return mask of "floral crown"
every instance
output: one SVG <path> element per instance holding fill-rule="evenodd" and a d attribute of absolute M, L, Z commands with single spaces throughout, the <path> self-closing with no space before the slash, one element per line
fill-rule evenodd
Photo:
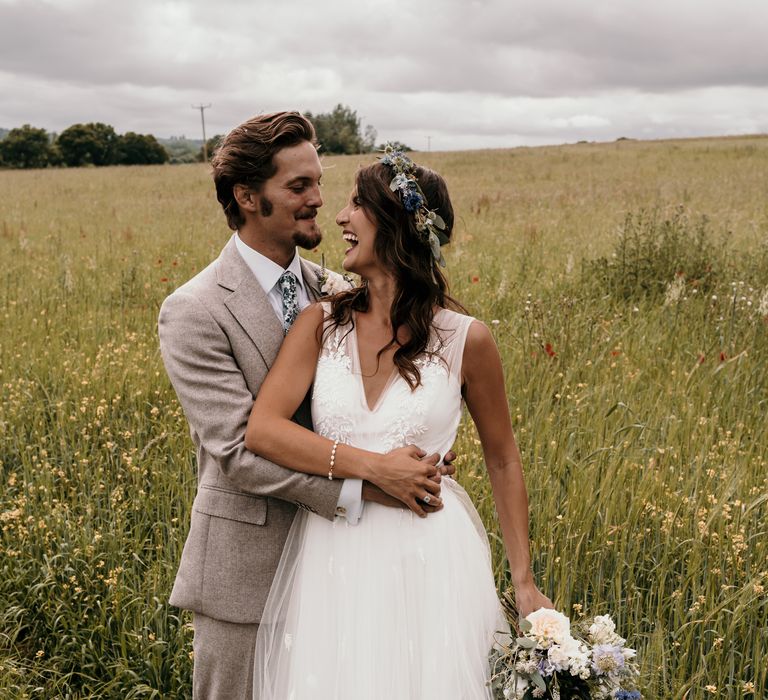
<path fill-rule="evenodd" d="M 413 215 L 416 228 L 423 242 L 429 246 L 434 258 L 441 267 L 445 267 L 446 263 L 440 247 L 449 241 L 448 237 L 445 232 L 446 226 L 445 222 L 435 211 L 428 208 L 426 198 L 417 181 L 414 172 L 417 165 L 401 150 L 396 149 L 392 144 L 385 144 L 384 155 L 380 157 L 380 162 L 393 170 L 395 174 L 390 184 L 390 190 L 398 193 L 406 211 Z"/>

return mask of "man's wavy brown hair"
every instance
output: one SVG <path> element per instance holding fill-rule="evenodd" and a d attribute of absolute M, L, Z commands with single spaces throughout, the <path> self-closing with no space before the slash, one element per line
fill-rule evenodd
<path fill-rule="evenodd" d="M 376 225 L 377 233 L 374 244 L 375 253 L 381 263 L 393 273 L 396 283 L 396 294 L 390 313 L 393 336 L 387 345 L 379 350 L 378 357 L 389 348 L 395 346 L 394 363 L 399 373 L 413 390 L 421 384 L 421 376 L 415 361 L 420 355 L 429 354 L 430 331 L 436 307 L 447 307 L 465 313 L 465 308 L 448 294 L 448 284 L 428 245 L 416 229 L 413 214 L 406 211 L 398 194 L 389 188 L 394 172 L 380 162 L 359 169 L 356 178 L 356 190 L 360 205 Z M 414 173 L 426 199 L 426 206 L 441 216 L 446 225 L 444 232 L 450 241 L 454 222 L 454 213 L 445 181 L 438 173 L 417 165 Z M 367 284 L 331 297 L 331 319 L 326 332 L 348 323 L 354 325 L 353 311 L 366 312 L 369 304 Z M 397 330 L 402 327 L 407 328 L 409 338 L 402 346 L 397 339 Z"/>
<path fill-rule="evenodd" d="M 273 177 L 277 169 L 273 162 L 274 155 L 282 149 L 308 141 L 316 146 L 316 135 L 312 123 L 298 112 L 275 112 L 254 117 L 236 127 L 226 135 L 216 150 L 211 162 L 217 197 L 224 211 L 230 229 L 236 230 L 245 223 L 234 196 L 233 189 L 236 184 L 244 185 L 255 192 L 259 191 L 264 182 Z"/>

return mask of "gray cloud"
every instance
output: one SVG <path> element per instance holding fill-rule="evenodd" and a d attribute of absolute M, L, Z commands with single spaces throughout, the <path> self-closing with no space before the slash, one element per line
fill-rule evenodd
<path fill-rule="evenodd" d="M 256 112 L 285 107 L 326 111 L 339 102 L 350 105 L 384 137 L 424 141 L 431 134 L 435 147 L 495 146 L 616 137 L 620 135 L 661 136 L 768 130 L 768 43 L 762 38 L 768 22 L 768 4 L 744 0 L 569 2 L 565 0 L 429 0 L 411 1 L 337 0 L 332 7 L 305 0 L 279 4 L 241 0 L 213 3 L 202 0 L 134 0 L 130 3 L 100 0 L 0 0 L 0 126 L 14 126 L 28 121 L 56 131 L 77 121 L 105 120 L 121 131 L 130 129 L 163 135 L 198 132 L 199 117 L 189 106 L 198 101 L 215 103 L 206 115 L 210 132 L 222 132 Z"/>

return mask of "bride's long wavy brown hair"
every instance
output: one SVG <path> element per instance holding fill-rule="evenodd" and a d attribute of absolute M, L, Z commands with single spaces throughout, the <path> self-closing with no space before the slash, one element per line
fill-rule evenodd
<path fill-rule="evenodd" d="M 374 250 L 380 262 L 393 273 L 396 284 L 396 294 L 389 314 L 393 335 L 389 343 L 378 351 L 377 357 L 391 347 L 396 347 L 393 359 L 399 373 L 413 390 L 421 384 L 421 376 L 415 361 L 419 356 L 429 353 L 430 330 L 436 308 L 443 307 L 466 313 L 464 307 L 449 295 L 447 282 L 429 247 L 416 229 L 413 214 L 406 211 L 398 194 L 389 188 L 394 171 L 380 162 L 360 169 L 356 176 L 356 190 L 359 203 L 377 227 Z M 444 233 L 450 239 L 453 230 L 454 214 L 446 183 L 438 173 L 417 165 L 414 173 L 425 197 L 428 208 L 441 216 L 446 225 Z M 331 297 L 331 317 L 325 332 L 346 324 L 354 325 L 353 311 L 366 312 L 369 305 L 368 289 L 364 280 L 363 285 Z M 401 344 L 398 339 L 398 331 L 405 327 L 407 340 Z"/>

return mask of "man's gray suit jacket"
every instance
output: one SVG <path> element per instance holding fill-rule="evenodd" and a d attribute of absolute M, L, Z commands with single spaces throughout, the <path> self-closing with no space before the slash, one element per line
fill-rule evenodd
<path fill-rule="evenodd" d="M 242 441 L 254 398 L 278 352 L 284 336 L 282 326 L 259 283 L 237 251 L 234 235 L 214 262 L 174 292 L 162 304 L 159 319 L 160 348 L 165 367 L 185 413 L 197 452 L 198 486 L 192 510 L 191 524 L 170 599 L 171 604 L 220 620 L 239 623 L 258 623 L 297 506 L 333 519 L 342 481 L 293 472 L 247 451 Z M 310 297 L 319 298 L 316 264 L 301 260 L 303 276 Z M 308 397 L 293 419 L 311 429 Z"/>

